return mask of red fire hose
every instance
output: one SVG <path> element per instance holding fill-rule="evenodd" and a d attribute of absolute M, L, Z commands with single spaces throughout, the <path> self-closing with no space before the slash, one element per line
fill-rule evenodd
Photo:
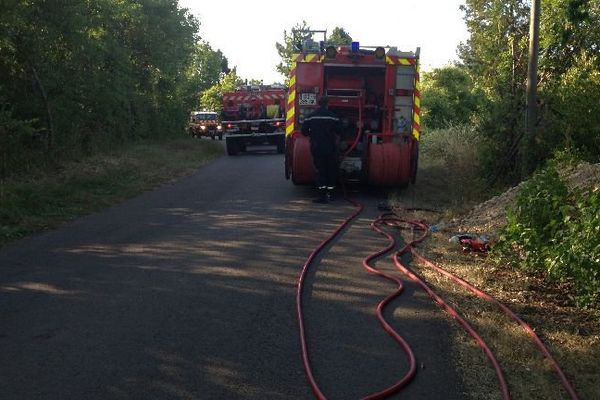
<path fill-rule="evenodd" d="M 458 277 L 436 265 L 414 251 L 413 245 L 422 241 L 428 235 L 428 229 L 426 225 L 420 222 L 402 220 L 393 214 L 384 214 L 371 223 L 370 227 L 388 239 L 388 246 L 364 259 L 362 265 L 368 272 L 382 277 L 395 283 L 397 287 L 395 291 L 379 303 L 376 310 L 377 318 L 384 329 L 401 347 L 409 359 L 409 370 L 397 383 L 381 391 L 368 395 L 362 399 L 372 400 L 385 398 L 397 392 L 406 385 L 414 378 L 416 371 L 416 362 L 414 354 L 407 343 L 385 320 L 383 316 L 383 310 L 389 302 L 400 295 L 403 290 L 403 285 L 400 279 L 391 275 L 381 272 L 370 265 L 371 261 L 391 251 L 397 245 L 394 236 L 383 230 L 380 226 L 387 226 L 401 229 L 405 226 L 409 226 L 415 230 L 423 231 L 422 235 L 413 238 L 399 251 L 394 254 L 393 259 L 396 266 L 400 271 L 408 276 L 428 294 L 439 306 L 457 320 L 482 349 L 495 370 L 503 399 L 510 400 L 510 395 L 506 381 L 498 363 L 493 354 L 485 342 L 464 318 L 438 295 L 417 275 L 400 261 L 400 257 L 404 254 L 409 253 L 419 262 L 433 269 L 466 288 L 479 297 L 497 305 L 501 311 L 515 321 L 527 332 L 543 355 L 549 360 L 559 377 L 563 386 L 573 400 L 578 400 L 577 394 L 559 366 L 543 343 L 531 328 L 507 307 L 491 296 Z M 298 281 L 296 298 L 303 366 L 310 385 L 318 400 L 327 399 L 319 387 L 313 373 L 311 366 L 305 330 L 302 297 L 305 278 L 317 255 L 321 253 L 335 238 L 339 236 L 343 229 L 363 211 L 364 206 L 346 197 L 348 201 L 356 207 L 355 211 L 338 226 L 336 230 L 317 247 L 309 256 L 303 267 Z"/>
<path fill-rule="evenodd" d="M 525 332 L 529 335 L 536 346 L 542 354 L 550 363 L 557 374 L 563 386 L 573 400 L 577 400 L 578 397 L 574 389 L 562 370 L 545 345 L 529 325 L 521 319 L 511 310 L 492 296 L 477 288 L 468 282 L 433 263 L 415 251 L 413 245 L 420 242 L 424 239 L 428 232 L 427 226 L 422 223 L 413 221 L 404 221 L 397 219 L 392 219 L 393 223 L 402 222 L 409 224 L 425 233 L 417 238 L 413 238 L 404 248 L 394 255 L 394 261 L 398 269 L 407 275 L 422 287 L 434 300 L 440 304 L 436 298 L 439 298 L 425 283 L 422 279 L 401 263 L 400 258 L 404 253 L 409 253 L 420 263 L 442 274 L 451 280 L 467 289 L 477 296 L 487 301 L 496 305 L 503 313 L 522 327 Z"/>
<path fill-rule="evenodd" d="M 368 257 L 363 261 L 363 265 L 368 271 L 391 281 L 397 284 L 397 289 L 377 305 L 377 318 L 384 329 L 401 347 L 409 358 L 409 371 L 395 384 L 381 391 L 362 397 L 367 400 L 383 399 L 396 392 L 409 383 L 416 373 L 416 360 L 414 354 L 407 343 L 384 319 L 383 312 L 385 306 L 402 292 L 403 286 L 400 279 L 377 270 L 369 265 L 372 260 L 392 250 L 396 244 L 395 239 L 383 230 L 377 229 L 380 233 L 388 238 L 389 243 L 386 248 Z M 298 282 L 296 299 L 303 364 L 309 383 L 318 400 L 327 399 L 319 387 L 312 371 L 306 337 L 304 321 L 302 296 L 305 278 L 316 256 L 330 243 L 337 237 L 344 228 L 362 212 L 364 206 L 347 198 L 357 209 L 339 225 L 337 229 L 314 250 L 309 256 L 302 269 Z"/>
<path fill-rule="evenodd" d="M 535 345 L 546 359 L 549 361 L 559 378 L 564 388 L 573 400 L 577 400 L 578 397 L 574 389 L 557 362 L 552 356 L 550 352 L 538 336 L 530 326 L 516 315 L 513 311 L 489 294 L 477 288 L 468 282 L 433 263 L 415 251 L 412 244 L 422 241 L 427 233 L 427 226 L 420 223 L 411 221 L 409 223 L 425 232 L 422 236 L 409 242 L 403 249 L 394 256 L 394 261 L 397 267 L 403 272 L 419 283 L 426 291 L 430 290 L 422 280 L 400 262 L 399 257 L 405 253 L 409 253 L 420 263 L 434 270 L 467 289 L 477 296 L 497 306 L 503 313 L 522 327 L 525 332 L 529 335 Z"/>
<path fill-rule="evenodd" d="M 322 400 L 327 399 L 318 386 L 312 371 L 306 338 L 304 321 L 302 295 L 303 291 L 305 278 L 316 256 L 323 251 L 325 247 L 335 239 L 345 227 L 361 213 L 364 207 L 360 204 L 353 213 L 341 223 L 335 231 L 327 238 L 318 245 L 309 256 L 302 268 L 297 286 L 296 305 L 298 321 L 302 356 L 304 369 L 311 387 L 317 399 Z"/>
<path fill-rule="evenodd" d="M 412 225 L 418 228 L 424 232 L 421 236 L 410 241 L 398 252 L 393 255 L 394 262 L 398 269 L 408 276 L 428 294 L 440 307 L 454 318 L 476 342 L 483 351 L 494 368 L 503 399 L 507 400 L 510 399 L 510 393 L 503 373 L 494 355 L 489 347 L 477 332 L 454 308 L 449 305 L 415 274 L 401 263 L 400 256 L 412 250 L 412 245 L 421 241 L 428 235 L 428 227 L 420 222 L 406 221 L 396 218 L 390 218 L 385 216 L 375 221 L 377 223 L 398 227 L 402 224 L 407 223 Z"/>

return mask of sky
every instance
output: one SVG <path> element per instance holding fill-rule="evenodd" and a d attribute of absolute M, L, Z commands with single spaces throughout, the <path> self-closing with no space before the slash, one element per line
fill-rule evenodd
<path fill-rule="evenodd" d="M 215 50 L 219 49 L 228 60 L 230 67 L 237 66 L 238 76 L 247 79 L 262 79 L 265 84 L 284 81 L 284 77 L 276 71 L 275 67 L 281 60 L 275 47 L 276 42 L 283 43 L 284 31 L 290 32 L 291 28 L 304 20 L 311 29 L 332 31 L 336 27 L 343 27 L 355 41 L 367 46 L 394 46 L 403 51 L 415 51 L 417 47 L 421 47 L 421 60 L 422 70 L 429 70 L 449 64 L 457 59 L 456 50 L 460 42 L 465 42 L 468 36 L 460 6 L 465 0 L 368 0 L 364 2 L 352 2 L 348 0 L 305 0 L 292 2 L 268 0 L 260 1 L 237 0 L 233 1 L 179 0 L 180 6 L 187 9 L 200 20 L 200 36 Z"/>

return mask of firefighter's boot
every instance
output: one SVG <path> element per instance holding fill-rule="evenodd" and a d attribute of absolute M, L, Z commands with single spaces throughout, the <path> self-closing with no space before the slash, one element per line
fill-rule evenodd
<path fill-rule="evenodd" d="M 313 200 L 314 203 L 318 203 L 325 204 L 329 202 L 328 193 L 326 187 L 323 187 L 319 188 L 319 197 Z"/>
<path fill-rule="evenodd" d="M 333 201 L 334 199 L 334 187 L 330 186 L 329 185 L 326 189 L 326 197 L 329 202 Z"/>

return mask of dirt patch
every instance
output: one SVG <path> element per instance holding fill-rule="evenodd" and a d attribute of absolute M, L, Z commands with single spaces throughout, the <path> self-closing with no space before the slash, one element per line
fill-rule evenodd
<path fill-rule="evenodd" d="M 447 225 L 448 228 L 460 232 L 465 232 L 484 233 L 493 235 L 507 222 L 506 217 L 506 209 L 513 204 L 518 193 L 525 182 L 521 182 L 520 184 L 507 190 L 501 194 L 490 199 L 473 207 L 471 211 L 457 218 L 452 219 Z M 564 171 L 562 175 L 570 189 L 578 188 L 584 190 L 589 189 L 596 190 L 600 190 L 600 164 L 591 164 L 584 161 L 572 169 Z"/>

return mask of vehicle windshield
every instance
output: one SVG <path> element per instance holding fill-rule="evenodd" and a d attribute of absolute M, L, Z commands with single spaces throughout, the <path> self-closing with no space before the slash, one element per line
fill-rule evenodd
<path fill-rule="evenodd" d="M 199 114 L 196 114 L 196 119 L 199 120 L 216 120 L 217 118 L 217 114 L 215 113 L 203 113 Z"/>

